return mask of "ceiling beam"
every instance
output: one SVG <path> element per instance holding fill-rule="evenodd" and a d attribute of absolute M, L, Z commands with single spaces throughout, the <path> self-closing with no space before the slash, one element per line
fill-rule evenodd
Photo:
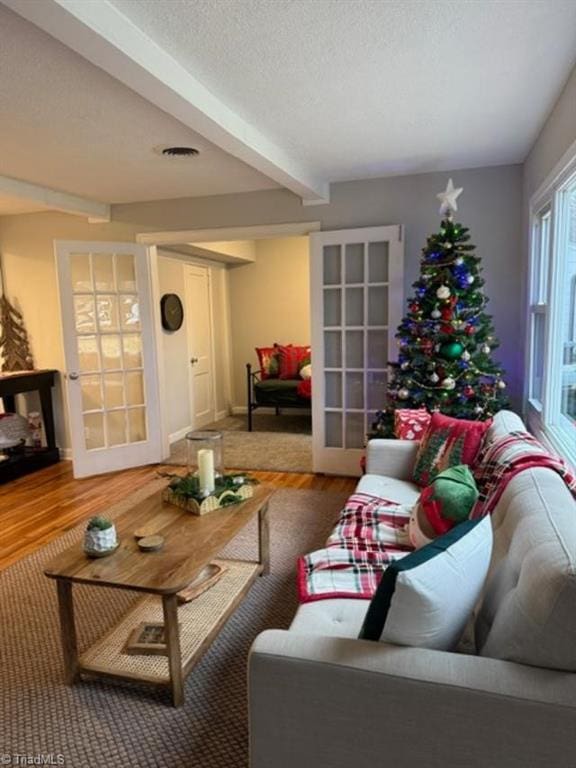
<path fill-rule="evenodd" d="M 241 160 L 299 196 L 307 204 L 328 202 L 329 186 L 326 181 L 315 178 L 255 127 L 248 123 L 216 97 L 169 54 L 107 0 L 88 2 L 84 0 L 43 0 L 39 2 L 23 2 L 19 0 L 1 0 L 4 4 L 60 41 L 223 150 Z"/>
<path fill-rule="evenodd" d="M 77 196 L 9 177 L 0 176 L 0 193 L 46 207 L 51 210 L 55 210 L 74 215 L 87 217 L 91 223 L 110 222 L 110 205 L 104 204 Z"/>

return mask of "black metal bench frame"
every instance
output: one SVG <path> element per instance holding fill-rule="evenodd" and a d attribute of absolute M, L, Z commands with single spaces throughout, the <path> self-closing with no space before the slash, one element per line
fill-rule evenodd
<path fill-rule="evenodd" d="M 282 409 L 306 409 L 310 410 L 311 406 L 305 402 L 301 403 L 287 404 L 284 403 L 278 404 L 271 403 L 259 404 L 256 400 L 254 385 L 262 380 L 261 375 L 261 370 L 252 371 L 252 367 L 250 363 L 246 363 L 247 383 L 247 406 L 248 428 L 249 433 L 253 431 L 253 413 L 257 408 L 264 407 L 274 407 L 276 415 L 279 416 Z"/>

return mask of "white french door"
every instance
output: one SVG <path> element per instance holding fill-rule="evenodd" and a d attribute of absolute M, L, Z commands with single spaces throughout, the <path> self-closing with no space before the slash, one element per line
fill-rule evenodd
<path fill-rule="evenodd" d="M 402 227 L 387 226 L 314 233 L 310 234 L 311 248 L 312 368 L 313 462 L 314 471 L 333 474 L 358 475 L 367 432 L 376 412 L 383 406 L 387 387 L 387 362 L 396 358 L 395 334 L 402 317 L 404 292 Z"/>
<path fill-rule="evenodd" d="M 155 316 L 151 299 L 150 272 L 146 249 L 142 246 L 128 243 L 54 241 L 58 271 L 66 370 L 65 376 L 74 473 L 77 478 L 157 462 L 162 458 L 156 351 L 154 328 Z"/>

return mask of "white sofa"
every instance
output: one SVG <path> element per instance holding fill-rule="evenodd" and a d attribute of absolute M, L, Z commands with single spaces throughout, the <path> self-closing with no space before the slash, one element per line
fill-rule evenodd
<path fill-rule="evenodd" d="M 509 483 L 492 516 L 494 549 L 484 594 L 471 621 L 468 653 L 409 648 L 356 639 L 369 602 L 351 599 L 326 600 L 300 605 L 289 631 L 269 630 L 257 637 L 249 658 L 249 684 L 251 768 L 417 768 L 574 768 L 576 760 L 576 503 L 560 477 L 551 470 L 540 468 L 521 472 Z M 417 498 L 418 490 L 409 480 L 417 444 L 409 441 L 375 440 L 368 443 L 367 474 L 359 481 L 359 489 L 409 504 Z M 503 410 L 495 418 L 488 439 L 525 427 L 516 414 Z"/>

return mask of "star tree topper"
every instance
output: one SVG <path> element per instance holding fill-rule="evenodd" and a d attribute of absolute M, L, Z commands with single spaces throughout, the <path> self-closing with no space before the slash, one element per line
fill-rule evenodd
<path fill-rule="evenodd" d="M 445 213 L 449 214 L 457 211 L 457 199 L 463 191 L 463 188 L 455 188 L 452 180 L 450 177 L 445 191 L 437 194 L 437 198 L 441 201 L 441 205 L 439 211 L 441 215 Z"/>

